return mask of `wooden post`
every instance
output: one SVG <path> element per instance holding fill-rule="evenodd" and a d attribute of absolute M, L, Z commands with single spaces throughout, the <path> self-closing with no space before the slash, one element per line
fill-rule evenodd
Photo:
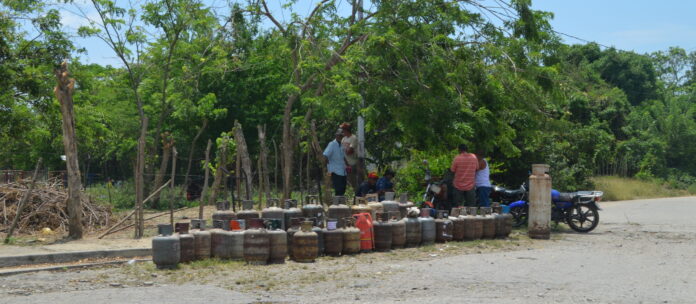
<path fill-rule="evenodd" d="M 144 222 L 143 218 L 144 214 L 144 204 L 143 200 L 144 194 L 144 182 L 145 160 L 145 150 L 147 131 L 148 121 L 148 117 L 143 117 L 142 121 L 141 132 L 138 142 L 138 148 L 135 177 L 136 181 L 136 215 L 135 238 L 141 238 L 144 233 Z"/>
<path fill-rule="evenodd" d="M 241 159 L 239 153 L 236 153 L 235 168 L 235 185 L 237 193 L 236 199 L 241 201 Z M 242 208 L 240 205 L 240 209 Z M 233 204 L 235 203 L 234 201 Z"/>
<path fill-rule="evenodd" d="M 218 162 L 214 178 L 213 184 L 211 188 L 211 194 L 208 198 L 208 205 L 214 205 L 215 201 L 217 198 L 218 191 L 220 184 L 223 179 L 223 175 L 225 170 L 227 157 L 226 156 L 229 143 L 229 139 L 226 134 L 221 141 L 222 144 L 221 147 L 218 147 L 219 156 L 219 162 Z"/>
<path fill-rule="evenodd" d="M 169 200 L 170 218 L 170 223 L 173 228 L 174 222 L 173 217 L 174 205 L 175 193 L 174 195 L 175 189 L 175 183 L 176 165 L 178 152 L 174 146 L 172 146 L 172 162 L 170 190 Z"/>
<path fill-rule="evenodd" d="M 246 199 L 249 200 L 251 199 L 251 184 L 253 175 L 252 174 L 251 163 L 241 124 L 239 122 L 235 121 L 234 135 L 237 149 L 237 153 L 240 157 L 241 161 L 241 166 L 245 176 L 245 185 Z"/>
<path fill-rule="evenodd" d="M 74 239 L 81 239 L 83 235 L 82 219 L 81 190 L 81 185 L 78 155 L 75 128 L 75 122 L 73 104 L 73 97 L 75 80 L 69 77 L 68 65 L 67 61 L 63 61 L 58 69 L 54 71 L 57 80 L 57 84 L 54 89 L 54 94 L 61 104 L 62 123 L 63 141 L 66 158 L 66 164 L 68 176 L 68 190 L 67 211 L 69 218 L 68 224 L 69 238 Z"/>
<path fill-rule="evenodd" d="M 37 162 L 29 187 L 27 191 L 18 204 L 16 214 L 10 227 L 6 237 L 4 241 L 5 244 L 9 243 L 12 235 L 19 221 L 22 212 L 24 208 L 26 203 L 31 196 L 34 188 L 38 173 L 42 160 L 41 156 Z"/>
<path fill-rule="evenodd" d="M 204 178 L 204 184 L 200 199 L 199 200 L 199 219 L 203 219 L 204 206 L 205 196 L 207 193 L 208 189 L 209 167 L 209 156 L 212 145 L 212 143 L 210 139 L 209 139 L 207 144 L 205 157 L 204 170 L 205 173 Z"/>

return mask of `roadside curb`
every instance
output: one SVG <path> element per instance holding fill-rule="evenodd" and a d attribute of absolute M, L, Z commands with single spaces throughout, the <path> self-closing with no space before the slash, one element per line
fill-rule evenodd
<path fill-rule="evenodd" d="M 123 260 L 119 261 L 113 261 L 92 263 L 80 264 L 75 265 L 53 266 L 45 267 L 29 268 L 6 270 L 0 270 L 0 277 L 15 275 L 25 273 L 37 272 L 42 271 L 56 271 L 81 268 L 80 269 L 103 266 L 125 264 L 129 262 L 128 260 Z M 135 262 L 143 262 L 150 261 L 149 259 L 136 259 Z"/>
<path fill-rule="evenodd" d="M 35 254 L 19 256 L 8 256 L 0 257 L 0 268 L 28 265 L 51 263 L 58 263 L 73 262 L 90 258 L 125 258 L 151 256 L 151 248 L 133 248 L 131 249 L 101 250 L 97 251 L 59 252 L 61 253 L 39 254 Z"/>

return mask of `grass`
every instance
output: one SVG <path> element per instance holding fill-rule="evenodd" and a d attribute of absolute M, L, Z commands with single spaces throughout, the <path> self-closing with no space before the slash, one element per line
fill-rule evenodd
<path fill-rule="evenodd" d="M 638 199 L 657 198 L 666 197 L 687 196 L 695 193 L 685 190 L 672 188 L 662 182 L 656 181 L 648 181 L 631 178 L 627 178 L 612 176 L 599 176 L 591 179 L 595 185 L 596 189 L 604 192 L 603 200 L 608 201 L 631 200 Z"/>

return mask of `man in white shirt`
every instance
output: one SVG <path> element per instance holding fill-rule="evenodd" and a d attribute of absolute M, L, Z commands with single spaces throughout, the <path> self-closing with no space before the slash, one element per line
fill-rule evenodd
<path fill-rule="evenodd" d="M 329 142 L 324 151 L 323 154 L 327 161 L 327 172 L 331 177 L 334 190 L 336 196 L 342 196 L 345 194 L 346 184 L 346 162 L 344 153 L 340 143 L 343 137 L 343 133 L 342 129 L 338 129 L 335 134 L 335 140 Z"/>

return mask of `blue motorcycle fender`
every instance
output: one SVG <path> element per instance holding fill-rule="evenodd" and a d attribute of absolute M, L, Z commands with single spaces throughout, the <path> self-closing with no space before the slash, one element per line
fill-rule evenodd
<path fill-rule="evenodd" d="M 527 206 L 527 202 L 523 200 L 519 200 L 511 203 L 509 205 L 510 208 L 521 207 L 525 207 Z"/>

